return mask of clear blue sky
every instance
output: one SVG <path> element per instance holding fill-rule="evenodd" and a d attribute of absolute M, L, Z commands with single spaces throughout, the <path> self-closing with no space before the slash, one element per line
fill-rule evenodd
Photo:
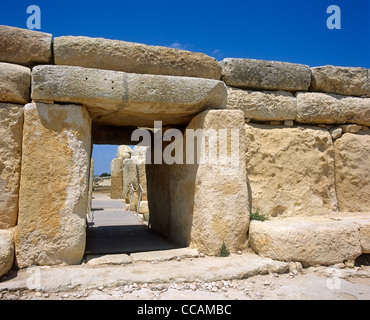
<path fill-rule="evenodd" d="M 25 11 L 29 5 L 38 5 L 41 10 L 41 31 L 52 33 L 54 36 L 69 35 L 80 35 L 137 42 L 153 45 L 168 46 L 204 53 L 221 60 L 227 57 L 249 58 L 293 62 L 316 66 L 328 64 L 342 66 L 358 66 L 370 68 L 370 0 L 262 0 L 258 1 L 236 0 L 220 1 L 216 0 L 164 1 L 159 0 L 145 1 L 96 1 L 68 0 L 62 1 L 52 0 L 46 1 L 2 0 L 0 14 L 0 24 L 25 28 L 28 15 Z M 96 173 L 109 172 L 109 159 L 115 158 L 116 147 L 95 147 L 93 156 L 96 160 Z M 325 12 L 329 5 L 338 5 L 341 10 L 341 29 L 329 30 L 325 24 L 330 15 Z M 108 162 L 102 166 L 101 162 Z"/>

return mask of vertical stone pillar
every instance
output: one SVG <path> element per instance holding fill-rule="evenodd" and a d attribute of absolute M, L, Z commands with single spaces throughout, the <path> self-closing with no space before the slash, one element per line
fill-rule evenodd
<path fill-rule="evenodd" d="M 16 257 L 19 267 L 25 267 L 31 265 L 78 264 L 84 255 L 86 235 L 85 236 L 91 144 L 91 119 L 84 107 L 76 105 L 65 105 L 34 103 L 25 105 L 24 118 L 24 132 L 22 162 L 22 173 L 20 184 L 19 216 L 15 239 L 16 247 Z"/>
<path fill-rule="evenodd" d="M 88 198 L 88 202 L 91 210 L 92 206 L 92 201 L 93 197 L 92 192 L 93 194 L 94 176 L 94 166 L 95 162 L 93 158 L 91 158 L 90 165 L 89 182 Z"/>
<path fill-rule="evenodd" d="M 184 159 L 183 164 L 159 164 L 147 165 L 148 195 L 152 227 L 159 232 L 169 235 L 171 240 L 179 244 L 195 247 L 208 254 L 216 255 L 224 242 L 229 250 L 233 251 L 246 248 L 247 234 L 249 223 L 248 194 L 246 176 L 244 116 L 240 110 L 211 110 L 205 111 L 194 117 L 186 128 L 183 141 Z M 193 134 L 216 134 L 203 140 L 200 136 L 201 145 L 198 149 L 196 137 L 193 150 L 186 148 L 187 142 L 193 138 Z M 227 150 L 228 161 L 221 157 L 222 150 Z M 189 163 L 193 155 L 194 164 Z"/>
<path fill-rule="evenodd" d="M 23 106 L 15 104 L 0 103 L 0 229 L 7 229 L 15 226 L 17 221 L 18 207 L 19 184 L 21 168 L 23 120 Z"/>
<path fill-rule="evenodd" d="M 123 182 L 122 167 L 122 158 L 114 158 L 110 164 L 111 176 L 110 199 L 120 199 L 122 195 Z"/>

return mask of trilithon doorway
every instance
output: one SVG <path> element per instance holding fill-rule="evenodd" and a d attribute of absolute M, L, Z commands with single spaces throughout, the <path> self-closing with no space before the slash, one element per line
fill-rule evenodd
<path fill-rule="evenodd" d="M 148 207 L 146 191 L 145 163 L 143 167 L 139 162 L 132 164 L 130 160 L 131 156 L 135 156 L 141 151 L 133 146 L 105 145 L 94 145 L 92 156 L 92 170 L 91 197 L 87 221 L 86 244 L 85 255 L 98 255 L 142 252 L 172 249 L 179 247 L 150 228 Z"/>

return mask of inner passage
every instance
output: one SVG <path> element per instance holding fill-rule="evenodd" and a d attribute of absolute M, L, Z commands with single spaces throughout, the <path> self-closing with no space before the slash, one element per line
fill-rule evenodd
<path fill-rule="evenodd" d="M 114 145 L 94 145 L 92 154 L 91 171 L 92 179 L 90 184 L 89 209 L 87 220 L 86 254 L 91 255 L 127 253 L 172 249 L 179 247 L 151 229 L 149 208 L 147 196 L 145 161 L 145 147 L 137 147 L 124 145 L 120 146 Z"/>

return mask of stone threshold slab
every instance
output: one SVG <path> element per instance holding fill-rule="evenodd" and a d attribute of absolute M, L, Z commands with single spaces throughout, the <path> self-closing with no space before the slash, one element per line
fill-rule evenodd
<path fill-rule="evenodd" d="M 0 283 L 0 290 L 18 290 L 37 289 L 44 292 L 55 292 L 71 290 L 75 288 L 84 289 L 92 289 L 100 286 L 109 287 L 114 287 L 129 284 L 176 282 L 184 282 L 203 281 L 207 282 L 223 280 L 242 279 L 254 276 L 259 274 L 278 273 L 285 273 L 289 270 L 288 263 L 284 262 L 275 261 L 271 259 L 262 257 L 252 253 L 232 256 L 226 258 L 220 257 L 208 257 L 189 260 L 178 261 L 174 260 L 153 264 L 149 262 L 119 266 L 91 266 L 85 265 L 71 266 L 37 267 L 22 269 L 18 272 L 16 277 Z M 38 287 L 32 288 L 36 275 L 39 280 Z"/>

